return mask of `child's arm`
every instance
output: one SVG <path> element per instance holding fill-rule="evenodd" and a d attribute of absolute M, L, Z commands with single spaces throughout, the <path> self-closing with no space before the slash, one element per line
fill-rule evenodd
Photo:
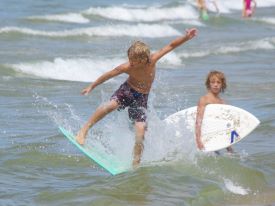
<path fill-rule="evenodd" d="M 252 1 L 254 4 L 252 8 L 252 11 L 254 15 L 257 5 L 257 4 L 255 0 L 252 0 Z"/>
<path fill-rule="evenodd" d="M 220 13 L 218 5 L 216 1 L 217 0 L 213 0 L 212 2 L 216 10 L 216 13 Z"/>
<path fill-rule="evenodd" d="M 242 13 L 242 17 L 246 17 L 246 9 L 245 6 L 246 8 L 246 4 L 245 0 L 243 0 L 243 6 Z"/>
<path fill-rule="evenodd" d="M 155 63 L 162 57 L 166 54 L 182 44 L 191 39 L 195 36 L 197 35 L 197 29 L 195 28 L 190 29 L 186 30 L 186 34 L 183 36 L 177 38 L 161 49 L 153 54 L 152 55 L 151 59 L 152 63 Z"/>
<path fill-rule="evenodd" d="M 92 83 L 87 87 L 83 89 L 81 93 L 82 95 L 86 95 L 90 92 L 97 86 L 114 77 L 120 74 L 125 72 L 126 71 L 128 67 L 127 68 L 127 63 L 126 63 L 117 67 L 112 70 L 105 73 L 99 77 L 96 81 Z"/>
<path fill-rule="evenodd" d="M 204 146 L 201 140 L 201 127 L 203 119 L 205 109 L 206 105 L 206 102 L 205 97 L 201 97 L 198 104 L 197 109 L 196 121 L 195 126 L 196 143 L 198 148 L 201 150 L 205 147 Z"/>

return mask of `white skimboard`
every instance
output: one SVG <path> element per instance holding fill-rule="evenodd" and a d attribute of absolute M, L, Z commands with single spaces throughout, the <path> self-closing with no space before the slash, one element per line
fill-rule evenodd
<path fill-rule="evenodd" d="M 238 142 L 244 138 L 254 130 L 260 123 L 260 122 L 255 116 L 248 112 L 240 108 L 234 106 L 222 104 L 208 104 L 205 109 L 204 116 L 201 129 L 201 137 L 204 147 L 204 151 L 210 152 L 211 151 L 215 151 L 226 148 Z M 167 124 L 171 124 L 176 130 L 184 127 L 193 133 L 195 138 L 195 125 L 197 110 L 196 106 L 178 112 L 171 115 L 164 120 Z"/>

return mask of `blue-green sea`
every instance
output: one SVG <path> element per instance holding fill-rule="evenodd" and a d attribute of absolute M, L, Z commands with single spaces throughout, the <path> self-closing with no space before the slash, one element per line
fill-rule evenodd
<path fill-rule="evenodd" d="M 57 0 L 53 1 L 39 0 L 0 0 L 0 7 L 0 165 L 0 206 L 76 205 L 99 206 L 245 206 L 266 206 L 275 205 L 275 6 L 275 0 L 257 0 L 256 14 L 249 19 L 241 18 L 242 0 L 217 0 L 220 12 L 216 13 L 214 7 L 209 3 L 209 20 L 204 22 L 200 19 L 195 0 L 161 0 L 149 1 L 99 0 L 89 1 Z M 102 74 L 127 60 L 127 50 L 133 41 L 140 40 L 148 44 L 152 51 L 156 51 L 194 26 L 199 30 L 198 36 L 167 55 L 158 63 L 156 78 L 149 96 L 148 129 L 146 133 L 141 168 L 115 176 L 111 175 L 78 151 L 58 130 L 59 125 L 75 134 L 100 104 L 106 102 L 127 76 L 121 75 L 99 86 L 88 96 L 81 96 L 80 91 Z M 257 117 L 262 122 L 248 137 L 234 146 L 235 154 L 231 155 L 223 151 L 218 155 L 199 152 L 196 148 L 193 136 L 186 131 L 180 134 L 182 138 L 175 138 L 163 122 L 166 117 L 178 111 L 196 105 L 200 96 L 206 93 L 204 82 L 209 70 L 219 70 L 225 73 L 228 87 L 222 97 L 229 104 L 245 109 Z M 131 161 L 134 141 L 134 132 L 126 111 L 112 113 L 97 124 L 88 135 L 87 144 L 97 144 L 109 153 L 127 161 Z"/>

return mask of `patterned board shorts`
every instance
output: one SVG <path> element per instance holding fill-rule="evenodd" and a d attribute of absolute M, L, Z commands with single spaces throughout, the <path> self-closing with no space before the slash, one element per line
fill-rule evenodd
<path fill-rule="evenodd" d="M 118 90 L 114 92 L 115 93 L 111 96 L 111 100 L 115 100 L 118 102 L 119 106 L 118 110 L 121 110 L 127 108 L 125 107 L 129 107 L 128 110 L 129 117 L 132 121 L 141 122 L 145 122 L 146 120 L 146 113 L 148 97 L 148 94 L 146 94 L 140 93 L 131 88 L 127 82 L 125 82 L 120 86 Z"/>

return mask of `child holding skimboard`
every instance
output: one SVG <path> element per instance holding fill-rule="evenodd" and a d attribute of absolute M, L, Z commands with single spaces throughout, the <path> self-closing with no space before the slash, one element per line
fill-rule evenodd
<path fill-rule="evenodd" d="M 204 146 L 201 140 L 201 127 L 203 119 L 205 109 L 208 104 L 225 104 L 224 100 L 220 97 L 220 93 L 225 91 L 226 87 L 227 87 L 225 75 L 222 72 L 218 71 L 210 71 L 208 75 L 205 82 L 206 87 L 208 91 L 206 95 L 200 97 L 197 107 L 197 113 L 195 127 L 196 144 L 199 149 L 202 150 L 204 149 Z M 227 147 L 229 148 L 226 148 L 228 152 L 232 153 L 233 151 L 232 147 Z"/>

